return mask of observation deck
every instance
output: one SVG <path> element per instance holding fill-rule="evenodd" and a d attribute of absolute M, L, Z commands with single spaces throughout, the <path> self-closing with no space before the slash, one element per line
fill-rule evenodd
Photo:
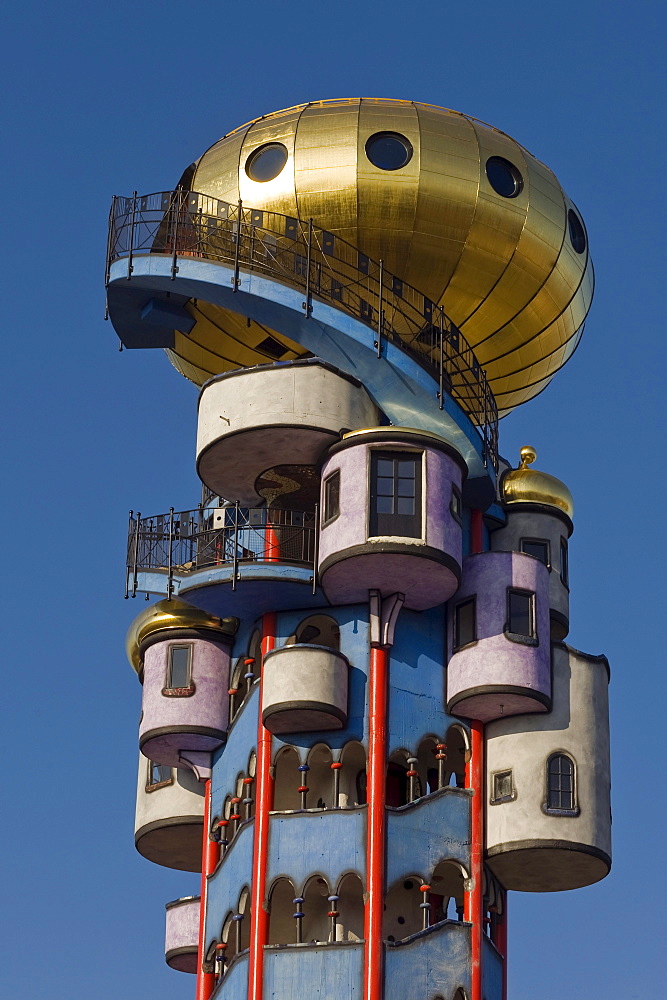
<path fill-rule="evenodd" d="M 142 518 L 140 513 L 130 512 L 125 597 L 135 597 L 138 592 L 184 597 L 190 603 L 207 610 L 216 606 L 216 595 L 222 586 L 225 591 L 225 606 L 230 608 L 230 614 L 242 614 L 246 604 L 263 612 L 276 604 L 276 582 L 281 582 L 280 595 L 284 607 L 322 604 L 326 601 L 316 585 L 318 528 L 316 512 L 303 512 L 270 508 L 246 508 L 237 503 L 226 507 L 205 507 Z"/>
<path fill-rule="evenodd" d="M 259 363 L 315 354 L 359 377 L 391 421 L 443 434 L 462 452 L 473 477 L 494 477 L 498 466 L 497 407 L 484 372 L 459 329 L 437 304 L 338 236 L 296 218 L 225 202 L 200 193 L 181 190 L 114 198 L 110 212 L 106 275 L 109 314 L 126 348 L 165 347 L 178 370 L 198 384 L 219 373 Z M 200 300 L 260 325 L 270 335 L 253 347 L 250 342 L 230 346 L 222 329 L 214 350 L 198 338 Z"/>

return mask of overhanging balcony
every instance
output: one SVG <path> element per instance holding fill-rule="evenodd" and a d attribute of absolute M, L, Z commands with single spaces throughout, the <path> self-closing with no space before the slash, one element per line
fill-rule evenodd
<path fill-rule="evenodd" d="M 317 515 L 314 511 L 306 512 L 269 508 L 246 508 L 236 504 L 218 508 L 206 507 L 145 517 L 130 511 L 126 568 L 126 597 L 135 597 L 138 593 L 157 594 L 170 598 L 177 595 L 200 607 L 218 606 L 221 587 L 225 590 L 225 600 L 231 614 L 242 613 L 246 603 L 252 602 L 261 614 L 264 601 L 267 607 L 316 604 Z"/>

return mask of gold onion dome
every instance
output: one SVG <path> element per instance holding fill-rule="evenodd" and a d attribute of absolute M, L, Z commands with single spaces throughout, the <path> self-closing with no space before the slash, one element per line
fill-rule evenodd
<path fill-rule="evenodd" d="M 387 270 L 441 305 L 463 333 L 485 371 L 502 414 L 539 393 L 576 349 L 593 294 L 593 273 L 583 221 L 551 170 L 505 133 L 458 112 L 416 102 L 371 98 L 316 101 L 260 117 L 219 139 L 184 175 L 182 183 L 192 190 L 226 201 L 296 217 L 340 236 L 372 259 L 382 259 Z M 171 360 L 184 375 L 199 383 L 222 370 L 272 360 L 259 352 L 261 340 L 276 333 L 210 305 L 195 313 L 198 323 L 188 337 L 177 333 Z M 279 336 L 285 361 L 304 353 L 302 348 Z M 233 340 L 238 357 L 221 359 L 221 337 Z"/>
<path fill-rule="evenodd" d="M 571 519 L 573 518 L 574 504 L 572 495 L 566 485 L 555 477 L 529 467 L 537 458 L 536 450 L 528 445 L 520 449 L 521 462 L 518 468 L 507 472 L 502 480 L 502 499 L 505 504 L 528 503 L 536 503 L 553 507 L 562 511 Z"/>
<path fill-rule="evenodd" d="M 234 635 L 238 626 L 238 619 L 232 618 L 222 619 L 175 599 L 160 601 L 147 607 L 134 619 L 128 631 L 126 639 L 126 653 L 131 666 L 141 676 L 143 665 L 142 647 L 146 641 L 156 633 L 175 629 L 184 630 L 209 631 L 223 635 Z"/>

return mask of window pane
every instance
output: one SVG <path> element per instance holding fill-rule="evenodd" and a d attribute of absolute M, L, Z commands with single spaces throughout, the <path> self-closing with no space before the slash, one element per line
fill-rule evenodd
<path fill-rule="evenodd" d="M 190 658 L 190 647 L 176 646 L 171 648 L 170 653 L 170 666 L 168 687 L 173 688 L 184 688 L 189 686 L 190 680 L 189 672 Z"/>
<path fill-rule="evenodd" d="M 514 634 L 529 637 L 533 637 L 532 616 L 532 605 L 533 595 L 518 591 L 509 591 L 509 615 L 508 630 Z"/>
<path fill-rule="evenodd" d="M 150 773 L 149 784 L 154 785 L 171 780 L 171 768 L 167 766 L 150 762 Z"/>
<path fill-rule="evenodd" d="M 497 800 L 505 798 L 511 798 L 513 793 L 512 771 L 507 771 L 494 775 L 494 793 L 493 798 Z"/>
<path fill-rule="evenodd" d="M 455 610 L 455 646 L 459 647 L 475 640 L 475 605 L 474 598 L 457 606 Z"/>
<path fill-rule="evenodd" d="M 393 497 L 379 496 L 376 502 L 376 508 L 378 513 L 385 514 L 393 514 Z"/>
<path fill-rule="evenodd" d="M 411 497 L 415 496 L 415 479 L 398 478 L 398 488 L 397 490 L 398 496 Z"/>
<path fill-rule="evenodd" d="M 393 478 L 394 472 L 394 464 L 393 460 L 389 459 L 377 458 L 377 476 L 387 476 Z"/>
<path fill-rule="evenodd" d="M 399 477 L 408 477 L 414 479 L 415 475 L 415 461 L 412 459 L 408 460 L 399 460 L 397 463 Z"/>
<path fill-rule="evenodd" d="M 393 496 L 394 492 L 394 482 L 393 478 L 382 477 L 378 477 L 376 490 L 377 490 L 378 495 L 387 496 Z"/>
<path fill-rule="evenodd" d="M 407 496 L 399 496 L 397 500 L 397 513 L 404 515 L 412 515 L 415 511 L 414 498 Z"/>
<path fill-rule="evenodd" d="M 324 520 L 328 521 L 339 514 L 340 482 L 340 473 L 336 472 L 325 481 L 324 498 Z"/>
<path fill-rule="evenodd" d="M 538 559 L 547 566 L 549 563 L 549 547 L 547 541 L 537 540 L 521 539 L 521 551 Z"/>
<path fill-rule="evenodd" d="M 560 554 L 561 559 L 560 566 L 560 577 L 563 584 L 567 586 L 569 582 L 568 557 L 568 548 L 566 539 L 561 539 Z"/>

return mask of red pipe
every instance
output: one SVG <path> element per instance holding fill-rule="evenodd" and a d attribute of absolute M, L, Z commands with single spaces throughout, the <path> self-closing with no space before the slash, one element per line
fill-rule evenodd
<path fill-rule="evenodd" d="M 483 511 L 473 508 L 471 511 L 471 552 L 474 554 L 484 552 Z"/>
<path fill-rule="evenodd" d="M 382 928 L 384 905 L 386 812 L 385 808 L 387 717 L 387 687 L 389 667 L 389 650 L 372 647 L 370 655 L 368 763 L 367 811 L 367 895 L 364 918 L 365 958 L 364 983 L 364 1000 L 381 1000 L 383 991 L 383 953 Z"/>
<path fill-rule="evenodd" d="M 464 895 L 464 919 L 472 924 L 471 933 L 471 1000 L 482 1000 L 482 944 L 484 932 L 483 891 L 484 802 L 483 750 L 484 746 L 483 723 L 471 720 L 471 756 L 466 768 L 466 787 L 474 790 L 471 802 L 471 865 L 470 876 L 472 883 L 472 889 Z"/>
<path fill-rule="evenodd" d="M 215 986 L 215 977 L 214 972 L 205 972 L 204 968 L 206 941 L 206 917 L 208 882 L 208 876 L 212 874 L 219 860 L 219 844 L 210 838 L 211 813 L 211 779 L 205 782 L 204 817 L 202 840 L 202 849 L 199 932 L 196 994 L 196 1000 L 209 1000 Z"/>
<path fill-rule="evenodd" d="M 269 815 L 273 802 L 273 779 L 271 775 L 271 734 L 263 725 L 261 716 L 262 672 L 260 672 L 260 687 L 256 777 L 256 808 L 254 822 L 253 868 L 251 904 L 251 914 L 249 968 L 249 1000 L 262 1000 L 264 947 L 268 941 L 269 916 L 266 907 L 266 885 L 269 838 Z M 266 613 L 262 619 L 262 658 L 276 646 L 276 613 Z"/>

